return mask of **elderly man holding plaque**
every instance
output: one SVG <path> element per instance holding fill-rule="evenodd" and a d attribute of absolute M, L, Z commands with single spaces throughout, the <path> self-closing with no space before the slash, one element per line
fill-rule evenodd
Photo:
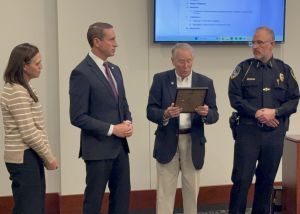
<path fill-rule="evenodd" d="M 171 59 L 175 69 L 159 73 L 154 75 L 153 82 L 149 94 L 147 109 L 147 118 L 151 121 L 157 124 L 156 136 L 153 155 L 156 160 L 157 176 L 157 201 L 156 214 L 173 214 L 175 196 L 179 171 L 181 171 L 184 214 L 197 214 L 197 200 L 199 189 L 199 179 L 200 171 L 203 166 L 204 160 L 206 139 L 204 135 L 204 124 L 213 124 L 218 120 L 219 116 L 216 104 L 216 96 L 212 80 L 204 75 L 192 71 L 193 57 L 193 49 L 189 44 L 183 43 L 178 43 L 172 49 L 172 55 Z M 194 99 L 190 97 L 183 98 L 183 102 L 186 100 L 193 104 L 199 99 L 198 105 L 190 112 L 186 108 L 187 105 L 178 106 L 181 101 L 176 100 L 176 95 L 179 88 L 190 88 L 196 90 L 185 94 L 182 90 L 180 95 L 193 96 L 198 97 L 194 103 L 190 101 Z M 201 93 L 203 96 L 203 101 L 201 101 Z M 204 89 L 207 93 L 202 93 Z"/>

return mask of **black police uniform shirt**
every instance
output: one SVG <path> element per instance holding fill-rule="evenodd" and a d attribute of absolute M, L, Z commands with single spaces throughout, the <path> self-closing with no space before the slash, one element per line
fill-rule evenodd
<path fill-rule="evenodd" d="M 241 117 L 255 118 L 256 111 L 262 108 L 269 108 L 276 109 L 276 118 L 286 117 L 296 112 L 299 99 L 299 88 L 295 77 L 293 71 L 289 65 L 278 59 L 272 58 L 266 63 L 264 63 L 254 58 L 250 58 L 240 63 L 235 69 L 230 77 L 228 93 L 231 105 L 234 109 L 236 109 Z"/>

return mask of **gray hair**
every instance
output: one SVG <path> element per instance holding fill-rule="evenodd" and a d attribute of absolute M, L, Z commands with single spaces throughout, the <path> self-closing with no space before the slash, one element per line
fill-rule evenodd
<path fill-rule="evenodd" d="M 178 49 L 189 50 L 192 54 L 193 55 L 194 55 L 192 46 L 187 43 L 177 43 L 172 47 L 171 54 L 172 52 L 172 57 L 174 57 L 176 53 L 176 52 Z"/>
<path fill-rule="evenodd" d="M 273 41 L 275 40 L 275 38 L 274 31 L 270 28 L 266 26 L 262 26 L 257 28 L 256 29 L 255 33 L 256 32 L 260 30 L 264 30 L 269 34 Z"/>

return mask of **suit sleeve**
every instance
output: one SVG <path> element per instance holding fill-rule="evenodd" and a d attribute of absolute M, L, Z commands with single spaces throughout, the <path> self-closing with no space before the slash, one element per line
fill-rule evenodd
<path fill-rule="evenodd" d="M 123 104 L 124 120 L 128 120 L 132 121 L 132 118 L 131 113 L 129 109 L 129 107 L 126 96 L 125 88 L 123 79 L 121 71 L 119 70 L 120 75 L 122 83 L 122 90 L 124 94 Z"/>
<path fill-rule="evenodd" d="M 216 103 L 216 95 L 213 83 L 213 81 L 210 81 L 206 98 L 205 103 L 205 104 L 209 106 L 209 109 L 207 117 L 206 115 L 205 123 L 208 124 L 212 124 L 217 122 L 219 118 L 218 109 Z"/>
<path fill-rule="evenodd" d="M 160 125 L 163 125 L 163 118 L 164 110 L 162 107 L 162 88 L 158 75 L 154 75 L 152 85 L 150 89 L 149 94 L 147 108 L 147 116 L 148 120 Z"/>
<path fill-rule="evenodd" d="M 71 74 L 70 81 L 69 96 L 70 94 L 70 118 L 72 125 L 73 125 L 85 131 L 91 131 L 103 135 L 107 135 L 110 125 L 109 123 L 95 119 L 89 115 L 90 90 L 90 84 L 87 78 L 83 73 L 78 70 L 73 70 Z"/>

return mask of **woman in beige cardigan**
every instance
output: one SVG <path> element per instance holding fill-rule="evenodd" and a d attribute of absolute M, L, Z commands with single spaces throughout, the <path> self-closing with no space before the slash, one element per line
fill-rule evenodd
<path fill-rule="evenodd" d="M 58 163 L 51 150 L 45 128 L 40 104 L 36 93 L 29 83 L 31 79 L 39 77 L 42 68 L 41 59 L 41 55 L 37 47 L 27 43 L 16 46 L 12 51 L 4 75 L 5 84 L 1 96 L 1 105 L 5 134 L 5 142 L 4 158 L 12 183 L 12 190 L 15 203 L 13 214 L 44 214 L 45 210 L 44 206 L 45 202 L 45 176 L 44 167 L 49 170 L 54 170 L 58 168 Z"/>

